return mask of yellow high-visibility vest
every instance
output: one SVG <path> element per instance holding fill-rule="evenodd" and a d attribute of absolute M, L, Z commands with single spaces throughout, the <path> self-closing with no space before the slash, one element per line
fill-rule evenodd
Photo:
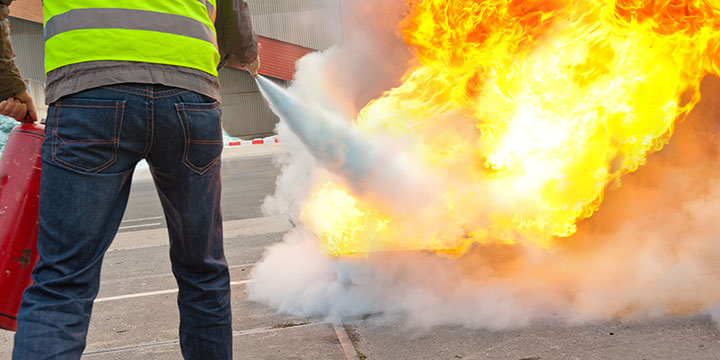
<path fill-rule="evenodd" d="M 147 0 L 44 0 L 45 73 L 63 66 L 82 62 L 106 60 L 145 62 L 181 66 L 201 70 L 216 76 L 220 57 L 214 24 L 216 0 L 179 0 L 169 1 Z"/>

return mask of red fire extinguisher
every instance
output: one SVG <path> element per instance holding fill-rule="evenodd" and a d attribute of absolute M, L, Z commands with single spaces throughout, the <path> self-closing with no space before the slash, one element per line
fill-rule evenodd
<path fill-rule="evenodd" d="M 44 125 L 32 124 L 17 125 L 10 134 L 0 162 L 0 328 L 13 331 L 17 330 L 17 315 L 23 291 L 31 284 L 31 272 L 38 258 L 37 250 L 38 212 L 41 168 L 41 146 L 44 136 Z"/>

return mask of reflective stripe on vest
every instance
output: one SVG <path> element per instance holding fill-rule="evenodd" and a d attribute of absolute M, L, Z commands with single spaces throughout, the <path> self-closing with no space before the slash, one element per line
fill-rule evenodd
<path fill-rule="evenodd" d="M 148 62 L 188 67 L 201 70 L 217 76 L 217 65 L 220 58 L 213 21 L 215 17 L 215 0 L 184 0 L 184 3 L 151 0 L 130 2 L 114 0 L 68 0 L 62 1 L 44 0 L 44 6 L 46 18 L 44 32 L 46 53 L 44 69 L 48 72 L 63 66 L 81 62 L 107 60 Z M 124 7 L 86 7 L 90 5 L 116 5 L 123 2 Z M 127 8 L 128 4 L 134 8 Z"/>

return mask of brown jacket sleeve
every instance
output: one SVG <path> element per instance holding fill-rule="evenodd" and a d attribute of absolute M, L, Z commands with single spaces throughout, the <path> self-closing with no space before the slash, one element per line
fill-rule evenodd
<path fill-rule="evenodd" d="M 15 57 L 10 38 L 10 34 L 9 21 L 7 17 L 9 13 L 9 5 L 13 0 L 0 0 L 0 101 L 14 96 L 26 90 L 26 87 L 21 74 L 14 61 Z"/>
<path fill-rule="evenodd" d="M 258 40 L 253 30 L 251 17 L 248 3 L 244 0 L 219 0 L 215 24 L 218 38 L 218 43 L 222 60 L 220 67 L 228 63 L 232 65 L 241 67 L 249 64 L 256 60 L 258 53 Z"/>

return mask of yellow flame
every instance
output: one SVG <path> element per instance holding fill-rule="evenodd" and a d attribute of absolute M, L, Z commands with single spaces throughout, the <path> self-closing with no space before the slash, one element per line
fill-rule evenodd
<path fill-rule="evenodd" d="M 372 251 L 427 249 L 461 254 L 475 243 L 525 243 L 551 248 L 554 238 L 572 236 L 579 220 L 589 217 L 599 208 L 607 185 L 619 184 L 621 176 L 634 171 L 645 162 L 648 154 L 660 150 L 671 138 L 675 120 L 688 113 L 699 100 L 699 82 L 706 73 L 719 74 L 717 55 L 720 39 L 720 1 L 698 1 L 604 0 L 566 1 L 526 0 L 427 0 L 409 4 L 410 13 L 400 26 L 405 41 L 415 52 L 417 65 L 408 70 L 401 85 L 368 104 L 359 115 L 355 125 L 366 134 L 391 134 L 412 140 L 406 151 L 446 179 L 446 187 L 438 189 L 442 201 L 411 214 L 384 214 L 364 199 L 357 199 L 331 179 L 320 185 L 304 209 L 303 220 L 318 236 L 330 255 L 364 254 Z"/>

